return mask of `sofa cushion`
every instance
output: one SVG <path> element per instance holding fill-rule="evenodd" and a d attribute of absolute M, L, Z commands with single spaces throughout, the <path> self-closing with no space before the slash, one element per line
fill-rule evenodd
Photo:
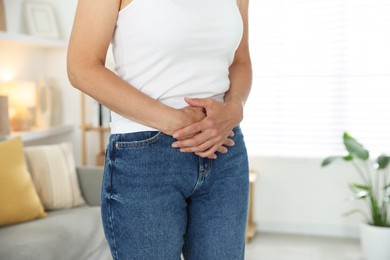
<path fill-rule="evenodd" d="M 29 169 L 31 173 L 33 181 L 37 190 L 39 196 L 45 209 L 50 210 L 56 209 L 69 208 L 85 204 L 85 202 L 81 194 L 77 177 L 72 147 L 70 143 L 60 143 L 62 144 L 33 146 L 25 148 L 25 152 Z"/>
<path fill-rule="evenodd" d="M 1 209 L 0 220 L 0 226 L 17 223 L 43 217 L 47 215 L 46 214 L 32 182 L 31 177 L 28 171 L 23 151 L 23 145 L 20 137 L 0 143 L 0 205 Z"/>
<path fill-rule="evenodd" d="M 105 239 L 100 216 L 100 207 L 96 207 L 82 206 L 69 209 L 50 211 L 47 218 L 11 226 L 0 228 L 0 259 L 15 260 L 23 260 L 27 259 L 32 260 L 72 260 L 81 259 L 106 260 L 111 259 L 109 247 Z"/>

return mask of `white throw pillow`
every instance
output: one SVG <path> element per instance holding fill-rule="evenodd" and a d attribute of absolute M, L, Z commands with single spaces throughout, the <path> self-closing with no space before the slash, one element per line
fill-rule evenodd
<path fill-rule="evenodd" d="M 77 176 L 72 147 L 70 143 L 60 143 L 62 144 L 25 147 L 25 153 L 28 165 L 35 187 L 45 209 L 50 210 L 56 209 L 69 208 L 85 204 L 85 202 L 81 194 Z"/>

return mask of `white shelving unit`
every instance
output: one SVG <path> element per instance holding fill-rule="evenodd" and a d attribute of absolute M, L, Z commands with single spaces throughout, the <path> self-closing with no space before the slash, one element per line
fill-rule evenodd
<path fill-rule="evenodd" d="M 34 36 L 26 33 L 23 24 L 23 6 L 24 0 L 3 0 L 5 6 L 5 10 L 7 21 L 7 31 L 0 31 L 0 62 L 0 67 L 5 67 L 6 69 L 9 62 L 11 69 L 22 67 L 24 70 L 21 77 L 32 78 L 35 76 L 28 73 L 29 67 L 33 67 L 37 64 L 45 64 L 42 61 L 46 59 L 46 51 L 66 49 L 67 43 L 65 40 L 57 38 L 49 38 Z M 61 125 L 43 129 L 32 129 L 28 131 L 20 132 L 11 132 L 11 134 L 3 136 L 0 135 L 0 141 L 7 140 L 15 137 L 20 136 L 25 144 L 42 142 L 44 143 L 49 139 L 53 139 L 60 138 L 71 134 L 75 127 L 71 125 Z M 21 55 L 16 58 L 10 56 L 18 53 L 21 49 Z M 38 70 L 41 74 L 45 75 L 44 69 Z M 11 62 L 17 58 L 19 62 Z M 15 49 L 12 47 L 22 47 Z M 11 52 L 11 55 L 5 55 Z M 39 50 L 38 54 L 34 54 Z M 28 57 L 24 60 L 24 56 Z M 35 72 L 37 70 L 31 70 Z"/>
<path fill-rule="evenodd" d="M 27 34 L 7 32 L 0 32 L 0 44 L 7 44 L 2 47 L 7 48 L 9 47 L 6 45 L 15 46 L 21 46 L 27 48 L 52 49 L 57 49 L 66 48 L 66 42 L 62 40 L 56 39 L 45 38 L 32 36 Z M 73 131 L 73 126 L 69 125 L 62 125 L 43 129 L 33 129 L 28 131 L 18 132 L 13 132 L 9 135 L 4 136 L 0 136 L 0 141 L 8 140 L 15 137 L 20 136 L 25 144 L 26 144 L 64 135 L 69 134 Z"/>
<path fill-rule="evenodd" d="M 20 136 L 22 139 L 24 143 L 34 142 L 37 141 L 42 140 L 53 137 L 69 134 L 74 130 L 74 126 L 70 125 L 64 125 L 60 126 L 56 126 L 48 128 L 42 129 L 33 129 L 29 131 L 17 132 L 13 132 L 9 135 L 4 136 L 0 136 L 0 141 L 7 140 Z"/>
<path fill-rule="evenodd" d="M 68 45 L 65 41 L 58 39 L 54 39 L 38 37 L 33 36 L 26 34 L 21 34 L 5 32 L 0 32 L 0 42 L 7 43 L 22 45 L 27 47 L 48 48 L 64 48 Z"/>

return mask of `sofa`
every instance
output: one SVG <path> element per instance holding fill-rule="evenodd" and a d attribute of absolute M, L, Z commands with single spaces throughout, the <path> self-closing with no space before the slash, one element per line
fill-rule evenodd
<path fill-rule="evenodd" d="M 108 245 L 105 239 L 101 221 L 100 210 L 100 188 L 103 172 L 102 167 L 75 167 L 79 189 L 83 200 L 80 205 L 55 209 L 50 209 L 44 208 L 44 215 L 25 221 L 21 221 L 17 223 L 7 224 L 0 227 L 0 260 L 95 260 L 107 260 L 112 259 Z M 7 210 L 0 207 L 0 216 Z M 40 187 L 36 185 L 36 190 L 39 192 Z"/>

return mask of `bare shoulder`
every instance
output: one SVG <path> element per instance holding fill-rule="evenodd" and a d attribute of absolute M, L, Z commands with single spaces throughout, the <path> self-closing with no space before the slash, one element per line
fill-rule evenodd
<path fill-rule="evenodd" d="M 132 0 L 121 0 L 120 9 L 121 10 L 125 8 L 127 6 L 132 2 L 134 1 Z"/>

